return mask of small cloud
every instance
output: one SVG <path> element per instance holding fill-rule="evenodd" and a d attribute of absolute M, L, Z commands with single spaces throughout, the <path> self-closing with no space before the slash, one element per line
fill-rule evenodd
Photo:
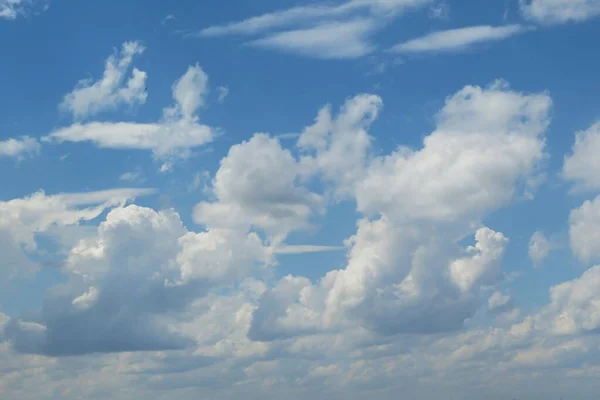
<path fill-rule="evenodd" d="M 217 88 L 218 96 L 218 103 L 222 104 L 225 100 L 229 93 L 229 88 L 226 86 L 221 86 Z"/>
<path fill-rule="evenodd" d="M 168 22 L 172 20 L 176 20 L 177 19 L 173 14 L 169 14 L 163 19 L 161 23 L 163 26 L 168 23 Z"/>
<path fill-rule="evenodd" d="M 431 6 L 429 10 L 429 14 L 428 14 L 431 19 L 441 20 L 445 20 L 449 19 L 450 10 L 450 6 L 446 3 L 442 2 L 435 5 Z"/>
<path fill-rule="evenodd" d="M 17 139 L 11 138 L 0 142 L 0 158 L 5 157 L 15 158 L 19 160 L 39 154 L 41 147 L 37 139 L 28 136 L 24 136 Z"/>
<path fill-rule="evenodd" d="M 135 170 L 123 173 L 119 178 L 121 181 L 134 182 L 143 182 L 145 179 L 141 170 L 142 169 L 136 168 Z"/>
<path fill-rule="evenodd" d="M 545 260 L 552 249 L 552 246 L 549 240 L 542 231 L 536 231 L 530 239 L 529 244 L 529 248 L 528 253 L 530 258 L 533 262 L 535 267 L 537 267 Z"/>

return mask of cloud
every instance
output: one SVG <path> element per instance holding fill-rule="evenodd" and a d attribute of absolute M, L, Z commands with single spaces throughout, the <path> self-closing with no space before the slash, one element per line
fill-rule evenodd
<path fill-rule="evenodd" d="M 269 260 L 265 248 L 256 234 L 233 230 L 208 230 L 197 233 L 187 231 L 175 210 L 159 211 L 132 205 L 110 211 L 93 236 L 81 240 L 72 248 L 62 269 L 70 278 L 69 282 L 50 294 L 38 319 L 30 322 L 16 317 L 6 323 L 4 333 L 12 347 L 19 352 L 61 356 L 94 353 L 181 349 L 194 345 L 194 339 L 172 328 L 192 301 L 206 296 L 210 291 L 224 287 L 251 273 L 252 269 Z"/>
<path fill-rule="evenodd" d="M 124 42 L 120 53 L 111 55 L 106 61 L 103 76 L 101 80 L 93 82 L 89 79 L 80 80 L 74 90 L 66 95 L 59 107 L 62 111 L 69 112 L 77 119 L 83 119 L 107 110 L 113 110 L 122 105 L 145 104 L 147 97 L 146 85 L 147 73 L 134 67 L 130 78 L 125 82 L 126 75 L 129 70 L 135 56 L 142 54 L 145 49 L 138 41 Z"/>
<path fill-rule="evenodd" d="M 0 274 L 5 278 L 29 274 L 38 267 L 38 263 L 29 258 L 29 254 L 38 252 L 38 236 L 43 235 L 59 238 L 59 252 L 73 243 L 61 243 L 60 240 L 68 238 L 65 231 L 83 221 L 91 221 L 98 217 L 106 210 L 123 204 L 137 197 L 153 193 L 152 189 L 115 189 L 95 192 L 48 195 L 41 191 L 23 198 L 0 202 L 0 235 L 3 239 L 1 246 L 4 260 L 0 265 Z"/>
<path fill-rule="evenodd" d="M 449 17 L 450 11 L 450 7 L 447 3 L 443 2 L 431 6 L 429 10 L 429 17 L 433 19 L 440 20 L 447 20 Z"/>
<path fill-rule="evenodd" d="M 290 52 L 321 59 L 349 59 L 361 57 L 372 52 L 374 47 L 367 39 L 377 26 L 376 20 L 356 20 L 344 22 L 325 23 L 311 28 L 280 32 L 248 43 L 253 46 Z"/>
<path fill-rule="evenodd" d="M 348 0 L 337 4 L 300 6 L 269 13 L 224 25 L 217 25 L 206 28 L 190 36 L 211 37 L 232 35 L 255 36 L 259 34 L 263 36 L 246 43 L 252 46 L 276 50 L 321 59 L 353 59 L 371 53 L 375 48 L 370 39 L 373 34 L 384 27 L 392 20 L 407 10 L 416 9 L 429 4 L 433 0 Z"/>
<path fill-rule="evenodd" d="M 390 50 L 397 53 L 423 53 L 464 51 L 477 44 L 487 42 L 503 40 L 512 36 L 525 32 L 528 29 L 520 25 L 511 25 L 498 27 L 490 26 L 476 26 L 435 32 L 419 38 L 410 40 L 393 46 Z"/>
<path fill-rule="evenodd" d="M 175 82 L 172 88 L 175 105 L 163 109 L 163 117 L 159 122 L 153 123 L 119 122 L 104 122 L 76 123 L 70 126 L 58 129 L 43 138 L 42 141 L 58 143 L 69 142 L 91 142 L 101 148 L 151 150 L 156 158 L 163 160 L 170 160 L 187 157 L 192 149 L 203 145 L 212 141 L 216 134 L 215 130 L 208 126 L 200 124 L 197 113 L 204 106 L 208 88 L 208 78 L 198 64 L 189 67 L 183 76 Z"/>
<path fill-rule="evenodd" d="M 569 219 L 569 232 L 571 248 L 573 252 L 582 262 L 587 263 L 600 259 L 600 195 L 594 199 L 586 201 L 578 208 L 571 211 Z"/>
<path fill-rule="evenodd" d="M 275 251 L 276 254 L 298 254 L 318 252 L 338 251 L 346 249 L 342 246 L 328 246 L 306 245 L 288 245 L 284 244 L 277 247 Z"/>
<path fill-rule="evenodd" d="M 529 242 L 529 246 L 528 253 L 530 258 L 533 262 L 535 267 L 538 267 L 547 257 L 552 249 L 552 246 L 549 240 L 542 231 L 536 231 L 531 237 Z"/>
<path fill-rule="evenodd" d="M 316 5 L 295 7 L 285 10 L 265 14 L 225 25 L 217 25 L 202 29 L 197 35 L 203 37 L 209 37 L 231 35 L 254 35 L 265 31 L 296 24 L 310 23 L 316 21 L 347 16 L 356 12 L 365 11 L 372 15 L 382 15 L 397 14 L 411 8 L 416 8 L 431 2 L 430 0 L 349 0 L 336 5 Z"/>
<path fill-rule="evenodd" d="M 32 0 L 0 0 L 0 19 L 13 20 L 27 12 L 27 6 L 29 6 Z"/>
<path fill-rule="evenodd" d="M 278 140 L 265 134 L 255 134 L 251 139 L 231 147 L 227 156 L 221 160 L 219 168 L 212 183 L 212 190 L 216 198 L 215 202 L 201 202 L 194 207 L 194 221 L 212 227 L 252 227 L 263 230 L 276 242 L 280 242 L 292 231 L 309 227 L 308 220 L 315 213 L 322 211 L 322 197 L 297 184 L 303 173 L 303 168 L 292 155 L 290 151 L 282 148 Z"/>
<path fill-rule="evenodd" d="M 495 286 L 502 278 L 501 263 L 508 240 L 503 234 L 482 226 L 481 221 L 486 215 L 511 203 L 521 190 L 526 190 L 527 182 L 538 173 L 538 165 L 544 159 L 545 131 L 549 123 L 550 98 L 545 94 L 522 94 L 510 90 L 505 82 L 496 82 L 486 88 L 468 86 L 448 98 L 436 118 L 437 128 L 424 139 L 422 148 L 418 150 L 401 147 L 388 155 L 373 157 L 370 152 L 371 139 L 365 129 L 376 119 L 382 100 L 373 95 L 360 95 L 347 101 L 337 117 L 332 117 L 330 105 L 322 108 L 313 125 L 304 130 L 297 144 L 307 153 L 302 159 L 320 178 L 336 187 L 339 194 L 356 198 L 358 211 L 365 216 L 357 222 L 357 233 L 347 240 L 348 260 L 345 268 L 328 272 L 315 284 L 301 277 L 285 277 L 275 288 L 265 292 L 254 315 L 249 334 L 253 340 L 273 340 L 341 330 L 355 325 L 383 336 L 405 333 L 418 334 L 458 330 L 476 312 L 478 292 L 484 286 Z M 460 249 L 456 240 L 474 235 L 475 245 Z"/>
<path fill-rule="evenodd" d="M 494 292 L 488 300 L 488 311 L 493 315 L 498 315 L 509 311 L 513 309 L 514 307 L 513 301 L 510 295 L 507 295 L 500 292 Z"/>
<path fill-rule="evenodd" d="M 600 0 L 520 0 L 520 10 L 522 15 L 528 19 L 543 24 L 556 24 L 572 22 L 581 22 L 596 17 L 600 15 Z"/>
<path fill-rule="evenodd" d="M 0 142 L 0 158 L 7 157 L 15 158 L 19 160 L 39 153 L 41 146 L 37 139 L 27 136 L 25 136 L 17 139 L 11 138 Z"/>
<path fill-rule="evenodd" d="M 143 173 L 138 167 L 137 169 L 123 173 L 119 178 L 119 180 L 123 181 L 134 182 L 143 182 L 145 179 Z"/>
<path fill-rule="evenodd" d="M 225 100 L 229 93 L 229 88 L 226 86 L 220 86 L 217 88 L 218 94 L 218 103 L 222 104 Z"/>
<path fill-rule="evenodd" d="M 563 178 L 576 184 L 574 190 L 593 190 L 595 191 L 600 189 L 600 159 L 596 156 L 600 150 L 600 121 L 590 126 L 588 129 L 576 133 L 575 142 L 572 149 L 572 153 L 565 156 L 562 172 Z"/>

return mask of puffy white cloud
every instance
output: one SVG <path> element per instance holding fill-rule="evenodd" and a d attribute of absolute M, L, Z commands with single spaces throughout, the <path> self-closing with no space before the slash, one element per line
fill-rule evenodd
<path fill-rule="evenodd" d="M 600 259 L 600 195 L 591 201 L 586 201 L 578 208 L 571 211 L 569 219 L 569 232 L 571 248 L 573 252 L 582 262 L 586 263 Z"/>
<path fill-rule="evenodd" d="M 600 266 L 595 266 L 586 271 L 578 278 L 557 285 L 550 288 L 550 303 L 539 313 L 535 317 L 536 327 L 557 335 L 570 335 L 586 333 L 597 333 L 600 326 Z"/>
<path fill-rule="evenodd" d="M 520 8 L 521 12 L 525 18 L 544 24 L 555 24 L 571 22 L 579 22 L 596 17 L 600 15 L 600 0 L 520 0 Z"/>
<path fill-rule="evenodd" d="M 587 129 L 576 134 L 575 142 L 572 149 L 572 154 L 565 156 L 562 173 L 564 178 L 575 183 L 575 189 L 596 190 L 600 190 L 600 158 L 597 156 L 600 151 L 600 122 L 596 122 Z"/>
<path fill-rule="evenodd" d="M 220 166 L 212 183 L 212 190 L 216 198 L 215 202 L 201 202 L 194 207 L 194 221 L 210 227 L 253 227 L 264 230 L 276 242 L 282 240 L 289 233 L 295 230 L 308 227 L 308 220 L 313 214 L 322 210 L 323 206 L 321 196 L 311 192 L 299 184 L 304 168 L 293 156 L 290 151 L 282 148 L 278 140 L 265 134 L 256 134 L 249 140 L 231 147 L 227 156 L 221 160 Z"/>
<path fill-rule="evenodd" d="M 520 25 L 511 25 L 507 26 L 475 26 L 434 32 L 422 37 L 410 40 L 393 46 L 390 50 L 399 53 L 408 53 L 462 51 L 466 50 L 477 44 L 488 42 L 503 40 L 515 35 L 526 31 L 526 28 Z"/>
<path fill-rule="evenodd" d="M 124 42 L 120 53 L 111 55 L 106 61 L 102 79 L 94 82 L 89 79 L 80 80 L 74 90 L 66 95 L 60 105 L 61 110 L 72 113 L 75 118 L 80 119 L 95 115 L 102 111 L 114 109 L 123 104 L 130 105 L 145 103 L 147 98 L 146 83 L 147 73 L 134 67 L 130 78 L 125 82 L 126 75 L 130 68 L 135 56 L 142 54 L 145 49 L 138 41 Z"/>
<path fill-rule="evenodd" d="M 22 159 L 26 157 L 34 155 L 39 153 L 41 146 L 37 139 L 27 136 L 16 139 L 10 138 L 6 140 L 0 141 L 0 157 L 10 157 L 18 159 Z"/>
<path fill-rule="evenodd" d="M 162 159 L 174 159 L 187 157 L 192 149 L 203 145 L 212 141 L 216 134 L 215 130 L 208 126 L 200 124 L 197 113 L 204 104 L 207 91 L 207 76 L 198 64 L 189 67 L 185 73 L 173 86 L 174 105 L 164 109 L 162 118 L 159 122 L 153 123 L 118 122 L 104 122 L 76 123 L 70 126 L 58 129 L 42 139 L 43 141 L 59 143 L 66 142 L 91 142 L 102 148 L 152 150 L 155 157 Z"/>
<path fill-rule="evenodd" d="M 178 318 L 195 299 L 201 298 L 212 290 L 233 284 L 251 273 L 253 268 L 269 263 L 269 253 L 255 234 L 223 230 L 213 230 L 197 233 L 187 231 L 176 212 L 169 210 L 157 212 L 151 209 L 132 205 L 112 210 L 98 228 L 97 235 L 80 240 L 72 249 L 62 269 L 71 278 L 68 283 L 56 289 L 47 299 L 39 320 L 22 322 L 16 318 L 7 323 L 5 333 L 14 349 L 26 353 L 39 353 L 57 356 L 76 354 L 153 350 L 178 349 L 193 345 L 195 340 L 173 329 Z M 24 324 L 35 324 L 36 329 L 30 329 Z"/>
<path fill-rule="evenodd" d="M 529 243 L 528 253 L 530 258 L 533 262 L 535 267 L 538 267 L 547 257 L 552 249 L 552 246 L 549 240 L 544 233 L 540 231 L 536 231 L 531 237 Z"/>
<path fill-rule="evenodd" d="M 365 129 L 372 123 L 381 107 L 381 100 L 375 96 L 362 95 L 348 101 L 336 119 L 332 118 L 329 106 L 322 109 L 314 125 L 306 129 L 297 144 L 307 152 L 302 162 L 311 167 L 326 181 L 331 182 L 344 194 L 356 198 L 358 209 L 367 217 L 359 221 L 356 235 L 348 240 L 348 261 L 345 269 L 330 271 L 315 285 L 302 278 L 286 278 L 280 282 L 285 289 L 266 292 L 256 312 L 250 332 L 253 339 L 270 340 L 313 332 L 341 329 L 356 323 L 365 328 L 384 335 L 449 331 L 459 329 L 478 307 L 477 297 L 480 287 L 495 284 L 502 278 L 500 264 L 508 241 L 502 234 L 481 226 L 482 219 L 491 212 L 509 204 L 520 191 L 527 189 L 529 179 L 537 174 L 539 164 L 544 158 L 544 134 L 549 122 L 550 97 L 545 94 L 523 94 L 512 91 L 500 81 L 487 88 L 467 87 L 447 99 L 445 106 L 438 114 L 436 130 L 425 138 L 422 150 L 413 150 L 402 147 L 387 156 L 373 157 L 369 155 L 371 140 Z M 473 234 L 477 243 L 462 251 L 455 242 Z"/>
<path fill-rule="evenodd" d="M 82 221 L 90 221 L 100 216 L 105 210 L 121 205 L 134 198 L 152 193 L 150 189 L 115 189 L 95 192 L 48 195 L 41 191 L 24 198 L 0 202 L 0 235 L 3 239 L 0 244 L 4 258 L 0 265 L 0 272 L 4 278 L 29 273 L 38 265 L 27 256 L 28 253 L 35 253 L 38 247 L 36 236 L 45 234 L 59 239 L 60 247 L 68 246 L 72 243 L 60 243 L 66 236 L 65 230 L 78 225 Z"/>

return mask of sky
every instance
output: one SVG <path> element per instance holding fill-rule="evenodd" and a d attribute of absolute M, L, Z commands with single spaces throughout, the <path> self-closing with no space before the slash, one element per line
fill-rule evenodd
<path fill-rule="evenodd" d="M 600 386 L 600 126 L 600 0 L 336 0 L 317 2 L 297 0 L 149 1 L 0 0 L 0 308 L 0 396 L 4 399 L 335 399 L 577 399 L 596 399 Z"/>

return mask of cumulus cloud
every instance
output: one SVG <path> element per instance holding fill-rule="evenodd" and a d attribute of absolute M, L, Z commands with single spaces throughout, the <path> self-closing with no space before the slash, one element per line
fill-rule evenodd
<path fill-rule="evenodd" d="M 533 262 L 534 266 L 538 267 L 547 257 L 552 249 L 552 246 L 549 240 L 544 233 L 540 231 L 536 231 L 531 237 L 529 243 L 528 253 L 530 258 Z"/>
<path fill-rule="evenodd" d="M 72 193 L 53 195 L 47 195 L 42 191 L 23 198 L 0 202 L 0 235 L 3 239 L 1 243 L 3 261 L 0 265 L 0 273 L 4 278 L 8 278 L 30 273 L 39 265 L 27 255 L 35 253 L 38 248 L 37 236 L 46 234 L 65 239 L 65 229 L 76 226 L 83 221 L 90 221 L 100 216 L 105 210 L 121 205 L 134 198 L 152 193 L 151 189 L 114 189 L 102 191 L 82 193 Z M 59 241 L 60 246 L 70 245 Z"/>
<path fill-rule="evenodd" d="M 200 124 L 197 113 L 204 105 L 208 89 L 208 77 L 198 64 L 189 67 L 182 77 L 175 82 L 172 88 L 175 104 L 162 110 L 164 115 L 158 122 L 152 123 L 120 122 L 102 122 L 76 123 L 70 126 L 57 129 L 41 140 L 52 143 L 75 142 L 91 142 L 101 148 L 151 150 L 156 158 L 163 160 L 171 160 L 189 156 L 191 150 L 212 141 L 216 135 L 215 129 L 208 126 Z"/>
<path fill-rule="evenodd" d="M 482 43 L 503 40 L 515 35 L 525 32 L 527 29 L 520 25 L 510 25 L 508 26 L 475 26 L 435 32 L 419 38 L 410 40 L 393 46 L 390 50 L 397 53 L 424 53 L 447 52 L 455 52 L 467 50 L 475 45 Z"/>
<path fill-rule="evenodd" d="M 573 252 L 582 262 L 587 263 L 600 259 L 600 195 L 594 199 L 586 201 L 578 208 L 571 211 L 569 219 L 569 232 L 571 248 Z"/>
<path fill-rule="evenodd" d="M 550 98 L 545 94 L 523 94 L 511 91 L 505 83 L 497 82 L 487 88 L 466 87 L 446 100 L 446 104 L 438 114 L 436 130 L 425 138 L 421 149 L 415 150 L 401 147 L 389 155 L 376 157 L 369 154 L 371 140 L 365 129 L 374 121 L 381 106 L 381 98 L 362 94 L 348 101 L 337 117 L 333 119 L 329 106 L 322 109 L 313 125 L 305 129 L 297 144 L 307 152 L 302 161 L 325 180 L 342 189 L 343 194 L 356 198 L 357 208 L 366 216 L 359 221 L 356 235 L 348 240 L 348 260 L 345 269 L 329 271 L 316 285 L 302 277 L 288 277 L 281 281 L 282 289 L 267 290 L 255 314 L 249 333 L 254 340 L 267 340 L 338 329 L 357 323 L 364 328 L 384 335 L 439 332 L 459 329 L 477 308 L 479 288 L 496 284 L 502 277 L 500 265 L 508 240 L 503 234 L 481 226 L 481 220 L 491 212 L 509 204 L 519 192 L 525 190 L 530 177 L 537 175 L 539 163 L 544 159 L 544 134 L 549 122 Z M 461 250 L 455 241 L 474 234 L 476 244 Z"/>
<path fill-rule="evenodd" d="M 563 177 L 567 180 L 575 183 L 575 190 L 600 190 L 600 159 L 596 156 L 600 150 L 600 122 L 596 122 L 587 129 L 576 133 L 575 142 L 573 146 L 571 154 L 565 155 L 562 173 Z"/>
<path fill-rule="evenodd" d="M 198 203 L 194 209 L 194 221 L 212 227 L 228 227 L 237 226 L 258 228 L 265 231 L 276 242 L 280 242 L 292 231 L 308 227 L 310 216 L 323 210 L 323 201 L 320 195 L 313 193 L 299 184 L 304 168 L 293 156 L 290 151 L 282 148 L 278 140 L 265 134 L 255 134 L 251 139 L 231 147 L 227 156 L 221 160 L 219 168 L 212 183 L 212 188 L 216 201 Z"/>
<path fill-rule="evenodd" d="M 151 209 L 132 205 L 112 210 L 98 227 L 96 235 L 81 240 L 72 248 L 62 270 L 70 277 L 69 282 L 58 289 L 47 299 L 39 319 L 35 321 L 12 319 L 5 326 L 5 334 L 14 349 L 24 353 L 39 353 L 53 356 L 130 351 L 179 349 L 193 345 L 194 340 L 173 329 L 173 323 L 192 301 L 206 295 L 209 291 L 233 283 L 250 274 L 253 268 L 269 260 L 261 240 L 256 235 L 232 230 L 209 230 L 198 233 L 187 231 L 176 212 L 170 209 L 158 212 Z"/>
<path fill-rule="evenodd" d="M 579 22 L 593 18 L 600 15 L 600 0 L 520 0 L 520 11 L 525 18 L 544 24 L 556 24 L 572 22 Z"/>
<path fill-rule="evenodd" d="M 41 146 L 37 139 L 27 136 L 19 138 L 11 138 L 6 140 L 0 141 L 0 158 L 7 157 L 15 158 L 19 160 L 39 153 Z"/>
<path fill-rule="evenodd" d="M 143 53 L 145 49 L 139 42 L 133 41 L 123 43 L 120 53 L 111 55 L 106 61 L 103 77 L 94 83 L 91 79 L 80 80 L 74 90 L 65 96 L 60 106 L 61 111 L 70 112 L 77 119 L 82 119 L 99 113 L 106 110 L 111 110 L 123 105 L 144 104 L 147 98 L 146 83 L 147 73 L 134 67 L 131 73 L 131 77 L 125 82 L 126 76 L 133 62 L 134 57 Z"/>

